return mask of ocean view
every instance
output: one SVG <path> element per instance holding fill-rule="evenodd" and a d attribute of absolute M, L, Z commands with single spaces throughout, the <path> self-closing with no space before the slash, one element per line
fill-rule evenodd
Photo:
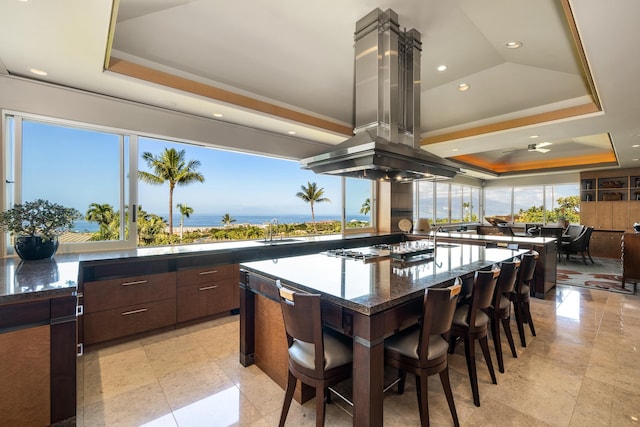
<path fill-rule="evenodd" d="M 276 218 L 279 224 L 311 222 L 311 214 L 299 214 L 297 215 L 230 215 L 236 220 L 233 225 L 249 224 L 254 225 L 262 225 Z M 206 215 L 208 214 L 193 214 L 188 218 L 184 217 L 184 227 L 199 227 L 206 228 L 223 226 L 221 220 L 224 214 Z M 96 232 L 99 228 L 97 223 L 83 220 L 76 221 L 72 230 L 78 232 Z M 316 215 L 316 222 L 329 221 L 340 221 L 340 215 Z M 354 220 L 361 221 L 368 221 L 370 216 L 357 214 L 359 215 L 347 215 L 347 222 Z M 174 215 L 174 228 L 178 228 L 180 224 L 180 215 Z M 161 216 L 167 220 L 168 214 Z"/>

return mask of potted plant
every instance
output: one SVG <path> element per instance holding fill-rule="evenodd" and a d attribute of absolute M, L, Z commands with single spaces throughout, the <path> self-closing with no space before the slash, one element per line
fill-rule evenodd
<path fill-rule="evenodd" d="M 59 245 L 58 237 L 61 233 L 70 229 L 74 225 L 74 220 L 82 218 L 80 212 L 73 208 L 69 208 L 41 199 L 16 205 L 12 208 L 0 214 L 0 229 L 11 232 L 14 237 L 14 247 L 18 255 L 25 260 L 30 260 L 50 258 L 54 255 Z"/>

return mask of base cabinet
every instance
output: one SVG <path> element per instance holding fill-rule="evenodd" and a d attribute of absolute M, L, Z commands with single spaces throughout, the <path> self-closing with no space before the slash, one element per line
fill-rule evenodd
<path fill-rule="evenodd" d="M 239 308 L 239 272 L 237 264 L 200 267 L 193 266 L 172 271 L 171 265 L 155 265 L 151 267 L 166 271 L 155 274 L 128 275 L 135 267 L 123 267 L 123 274 L 118 274 L 120 266 L 114 265 L 111 269 L 103 268 L 99 273 L 105 272 L 105 277 L 92 271 L 91 280 L 82 283 L 84 312 L 82 323 L 81 341 L 88 346 L 134 335 L 230 311 Z M 134 271 L 145 270 L 141 267 Z"/>
<path fill-rule="evenodd" d="M 0 306 L 0 426 L 46 426 L 60 422 L 64 425 L 75 425 L 76 407 L 76 314 L 77 297 L 73 295 Z"/>
<path fill-rule="evenodd" d="M 176 320 L 175 272 L 121 278 L 84 283 L 84 345 L 90 345 L 175 324 Z"/>

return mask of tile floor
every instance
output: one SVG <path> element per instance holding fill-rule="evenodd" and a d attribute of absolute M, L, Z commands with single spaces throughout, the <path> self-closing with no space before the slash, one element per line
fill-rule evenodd
<path fill-rule="evenodd" d="M 481 407 L 473 406 L 462 344 L 450 358 L 451 383 L 461 425 L 540 426 L 617 426 L 640 425 L 640 297 L 575 287 L 559 287 L 550 292 L 544 300 L 532 299 L 532 312 L 538 337 L 532 337 L 527 329 L 527 348 L 520 347 L 514 323 L 518 358 L 512 358 L 504 341 L 506 373 L 497 373 L 498 385 L 491 384 L 484 360 L 477 356 Z M 277 425 L 284 392 L 255 366 L 244 368 L 238 362 L 239 316 L 229 316 L 224 318 L 87 353 L 78 360 L 78 397 L 77 420 L 79 426 L 273 426 Z M 401 397 L 392 390 L 386 393 L 384 403 L 384 426 L 419 426 L 414 381 L 408 378 L 406 391 Z M 429 378 L 430 418 L 432 425 L 453 425 L 437 375 Z M 314 400 L 301 406 L 294 401 L 286 424 L 292 426 L 315 426 Z M 336 404 L 327 405 L 327 426 L 351 426 L 352 418 Z M 596 268 L 616 273 L 620 263 L 596 259 Z"/>

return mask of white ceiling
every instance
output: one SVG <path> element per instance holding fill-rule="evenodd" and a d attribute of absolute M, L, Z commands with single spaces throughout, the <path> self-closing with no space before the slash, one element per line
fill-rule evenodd
<path fill-rule="evenodd" d="M 422 137 L 429 137 L 586 103 L 592 92 L 584 76 L 559 0 L 325 0 L 318 2 L 295 0 L 258 1 L 254 0 L 120 0 L 111 56 L 350 127 L 353 120 L 353 34 L 356 21 L 377 7 L 397 11 L 401 27 L 416 28 L 422 35 Z M 345 139 L 346 135 L 144 81 L 104 70 L 112 8 L 110 0 L 0 0 L 0 71 L 207 117 L 219 111 L 227 121 L 284 134 L 294 130 L 297 137 L 334 145 Z M 423 148 L 443 157 L 492 152 L 498 157 L 505 151 L 526 148 L 534 134 L 541 136 L 536 142 L 573 143 L 576 150 L 581 150 L 580 141 L 592 135 L 609 133 L 620 167 L 638 167 L 639 149 L 630 146 L 640 143 L 639 60 L 640 36 L 636 21 L 640 11 L 638 0 L 574 0 L 569 2 L 603 112 L 429 144 Z M 31 66 L 48 71 L 47 77 L 37 77 L 27 72 Z M 523 42 L 522 49 L 506 49 L 503 44 L 514 39 Z M 455 89 L 461 81 L 472 85 L 466 93 Z M 434 68 L 445 63 L 449 69 L 441 73 Z"/>

